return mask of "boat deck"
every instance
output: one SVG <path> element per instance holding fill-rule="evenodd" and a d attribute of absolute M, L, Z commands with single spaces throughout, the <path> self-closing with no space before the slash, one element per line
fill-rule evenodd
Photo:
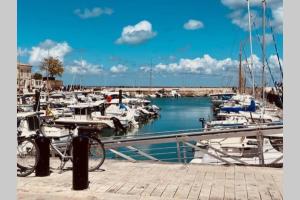
<path fill-rule="evenodd" d="M 134 163 L 126 161 L 106 160 L 104 164 L 99 171 L 89 173 L 89 178 L 90 184 L 88 190 L 78 191 L 72 190 L 72 171 L 68 170 L 60 174 L 55 169 L 49 177 L 35 177 L 33 174 L 27 177 L 17 177 L 17 191 L 18 199 L 31 199 L 29 200 L 53 199 L 57 200 L 62 199 L 111 199 L 115 200 L 122 199 L 132 200 L 139 199 L 147 199 L 151 200 L 162 199 L 209 199 L 213 200 L 222 199 L 253 199 L 263 200 L 268 199 L 272 200 L 283 199 L 283 168 L 277 168 L 258 167 L 240 166 L 220 166 L 189 164 L 173 164 L 141 162 Z M 51 167 L 54 167 L 55 160 L 51 160 Z"/>

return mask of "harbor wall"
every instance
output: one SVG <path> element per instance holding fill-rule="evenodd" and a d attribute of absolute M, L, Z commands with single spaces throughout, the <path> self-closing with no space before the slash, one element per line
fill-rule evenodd
<path fill-rule="evenodd" d="M 112 91 L 117 91 L 121 90 L 126 93 L 127 92 L 131 94 L 135 94 L 134 93 L 147 95 L 151 94 L 155 94 L 156 92 L 164 90 L 166 92 L 164 93 L 169 93 L 173 90 L 175 90 L 182 96 L 204 96 L 212 94 L 221 93 L 228 93 L 233 91 L 232 88 L 228 88 L 224 87 L 220 88 L 214 87 L 209 88 L 207 87 L 203 88 L 189 87 L 155 87 L 151 88 L 143 87 L 109 87 L 101 88 L 98 87 L 93 89 L 106 89 Z"/>
<path fill-rule="evenodd" d="M 121 90 L 125 93 L 136 94 L 145 94 L 143 95 L 155 94 L 156 92 L 164 90 L 166 92 L 164 93 L 169 93 L 173 90 L 175 90 L 182 96 L 205 96 L 213 94 L 224 93 L 228 93 L 237 92 L 237 88 L 227 87 L 151 87 L 153 88 L 147 87 L 112 87 L 114 86 L 108 87 L 93 87 L 86 87 L 88 88 L 92 88 L 95 90 L 106 90 L 113 91 L 117 92 L 117 91 Z M 245 93 L 248 94 L 252 94 L 252 89 L 250 88 L 245 88 Z M 261 88 L 256 88 L 256 96 L 262 96 L 260 95 L 261 91 Z M 267 92 L 271 89 L 269 88 L 265 88 L 265 91 Z"/>

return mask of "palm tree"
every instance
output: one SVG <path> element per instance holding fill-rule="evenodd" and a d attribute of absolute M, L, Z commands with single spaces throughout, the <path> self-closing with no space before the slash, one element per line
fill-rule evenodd
<path fill-rule="evenodd" d="M 63 74 L 64 70 L 64 68 L 62 62 L 58 59 L 51 56 L 47 58 L 44 58 L 42 62 L 40 67 L 42 71 L 46 71 L 47 72 L 47 76 L 53 77 L 57 76 L 61 76 Z"/>

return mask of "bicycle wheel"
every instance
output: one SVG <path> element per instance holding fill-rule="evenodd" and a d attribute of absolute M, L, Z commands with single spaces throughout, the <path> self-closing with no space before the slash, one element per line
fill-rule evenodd
<path fill-rule="evenodd" d="M 34 172 L 35 169 L 39 159 L 39 150 L 34 140 L 27 138 L 18 139 L 17 154 L 17 176 L 22 177 L 23 177 L 27 176 Z"/>
<path fill-rule="evenodd" d="M 100 167 L 103 163 L 105 159 L 105 150 L 103 145 L 100 140 L 95 137 L 89 136 L 89 141 L 88 154 L 88 162 L 89 172 L 95 171 L 96 170 L 100 168 Z M 73 161 L 73 147 L 71 144 L 70 149 L 70 155 L 72 156 L 71 161 Z"/>
<path fill-rule="evenodd" d="M 94 171 L 100 168 L 100 167 L 103 163 L 105 159 L 105 150 L 103 145 L 100 140 L 95 137 L 89 137 L 89 172 Z"/>

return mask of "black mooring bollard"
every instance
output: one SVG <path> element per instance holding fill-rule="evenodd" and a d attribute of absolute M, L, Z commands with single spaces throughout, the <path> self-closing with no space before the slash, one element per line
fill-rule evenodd
<path fill-rule="evenodd" d="M 39 177 L 48 176 L 50 175 L 50 139 L 45 137 L 37 137 L 35 140 L 40 152 L 40 156 L 35 170 L 35 175 Z"/>
<path fill-rule="evenodd" d="M 88 175 L 88 145 L 89 141 L 88 137 L 79 134 L 79 136 L 73 138 L 73 190 L 82 190 L 87 189 L 89 184 Z"/>

